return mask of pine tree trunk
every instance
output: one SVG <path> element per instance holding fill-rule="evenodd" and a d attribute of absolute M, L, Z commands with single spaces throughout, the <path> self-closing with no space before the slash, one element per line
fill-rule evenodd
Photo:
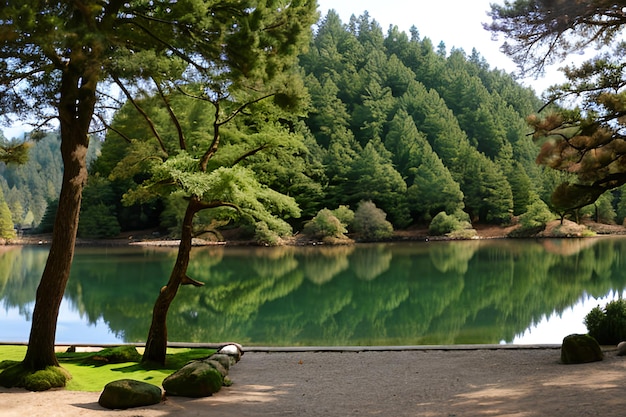
<path fill-rule="evenodd" d="M 192 245 L 192 238 L 193 218 L 198 209 L 197 201 L 192 198 L 188 204 L 183 222 L 180 242 L 176 261 L 171 273 L 169 280 L 166 286 L 162 288 L 154 306 L 151 326 L 149 331 L 142 362 L 153 362 L 165 364 L 167 345 L 167 316 L 169 308 L 176 295 L 178 290 L 186 275 L 189 262 Z"/>
<path fill-rule="evenodd" d="M 74 251 L 83 189 L 88 177 L 86 162 L 88 143 L 88 134 L 96 100 L 95 89 L 98 72 L 86 73 L 85 67 L 78 66 L 82 71 L 67 71 L 62 76 L 59 107 L 59 114 L 61 137 L 61 152 L 64 170 L 57 214 L 55 220 L 51 245 L 46 264 L 37 290 L 28 347 L 23 364 L 25 368 L 35 371 L 50 366 L 59 366 L 54 350 L 57 321 L 60 306 L 69 277 Z"/>

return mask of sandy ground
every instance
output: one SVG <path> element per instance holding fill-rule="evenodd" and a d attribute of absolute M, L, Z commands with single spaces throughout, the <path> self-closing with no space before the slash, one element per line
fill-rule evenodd
<path fill-rule="evenodd" d="M 223 389 L 213 397 L 198 399 L 170 397 L 160 404 L 150 407 L 114 411 L 101 408 L 97 403 L 99 393 L 74 392 L 62 390 L 34 393 L 21 390 L 0 388 L 0 415 L 4 417 L 22 416 L 147 417 L 219 416 L 224 417 L 261 416 L 497 416 L 625 416 L 626 398 L 623 386 L 626 373 L 626 358 L 616 356 L 614 351 L 607 351 L 605 361 L 579 365 L 563 365 L 559 363 L 559 349 L 523 349 L 428 350 L 364 352 L 330 352 L 246 353 L 241 361 L 231 369 L 232 386 Z"/>

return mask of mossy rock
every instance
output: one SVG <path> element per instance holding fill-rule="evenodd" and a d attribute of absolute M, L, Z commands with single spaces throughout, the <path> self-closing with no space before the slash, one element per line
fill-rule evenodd
<path fill-rule="evenodd" d="M 90 356 L 84 360 L 86 363 L 97 364 L 111 364 L 131 362 L 138 362 L 141 360 L 141 356 L 135 346 L 125 345 L 111 348 L 106 348 Z"/>
<path fill-rule="evenodd" d="M 213 365 L 204 361 L 195 361 L 186 365 L 181 369 L 170 375 L 163 380 L 163 387 L 168 395 L 190 397 L 204 397 L 212 395 L 220 390 L 224 382 L 224 377 L 220 371 Z"/>
<path fill-rule="evenodd" d="M 599 361 L 603 360 L 603 353 L 597 341 L 592 337 L 586 334 L 572 334 L 564 338 L 561 350 L 561 362 L 564 364 L 578 364 Z"/>
<path fill-rule="evenodd" d="M 60 367 L 52 366 L 46 367 L 45 369 L 33 372 L 25 368 L 20 361 L 5 368 L 0 374 L 0 385 L 8 388 L 15 387 L 24 388 L 31 391 L 45 391 L 54 388 L 66 387 L 67 381 L 71 379 L 71 375 L 64 369 Z"/>
<path fill-rule="evenodd" d="M 162 392 L 160 387 L 145 382 L 129 379 L 123 379 L 108 383 L 105 387 L 99 398 L 98 402 L 102 407 L 110 409 L 126 409 L 136 407 L 141 407 L 160 403 L 162 399 Z"/>

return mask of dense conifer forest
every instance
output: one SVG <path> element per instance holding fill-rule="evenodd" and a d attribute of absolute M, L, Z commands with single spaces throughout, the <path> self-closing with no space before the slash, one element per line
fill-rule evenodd
<path fill-rule="evenodd" d="M 250 151 L 241 163 L 254 174 L 260 183 L 296 200 L 301 214 L 286 219 L 296 233 L 326 208 L 341 221 L 338 231 L 350 230 L 349 220 L 341 219 L 341 209 L 357 210 L 361 202 L 371 202 L 395 229 L 431 224 L 434 218 L 452 219 L 459 224 L 507 224 L 519 216 L 545 217 L 555 185 L 564 180 L 564 174 L 538 166 L 535 161 L 540 149 L 532 140 L 526 118 L 544 106 L 533 90 L 518 84 L 513 75 L 492 68 L 476 50 L 468 52 L 441 44 L 435 45 L 414 26 L 408 34 L 391 26 L 386 32 L 366 13 L 345 23 L 332 11 L 318 22 L 310 46 L 299 56 L 302 93 L 306 98 L 305 110 L 285 114 L 267 106 L 261 114 L 249 114 L 226 132 L 224 142 L 245 153 L 247 144 L 241 137 L 264 137 L 260 150 L 280 136 L 281 141 L 269 155 Z M 180 196 L 173 194 L 157 198 L 128 200 L 123 198 L 153 173 L 130 170 L 128 156 L 137 146 L 110 130 L 105 139 L 93 137 L 89 148 L 92 156 L 90 178 L 84 194 L 79 235 L 96 238 L 114 236 L 121 231 L 154 228 L 176 232 L 182 218 Z M 0 165 L 0 231 L 8 238 L 13 228 L 49 231 L 60 186 L 61 169 L 58 134 L 51 133 L 33 143 L 27 165 Z M 576 215 L 592 214 L 607 222 L 623 222 L 622 191 L 615 191 Z M 199 136 L 211 130 L 213 121 L 208 109 L 200 104 L 187 105 L 181 100 L 172 104 Z M 229 216 L 222 208 L 197 217 L 197 226 L 209 229 L 246 225 L 247 218 Z M 113 126 L 138 124 L 125 106 L 114 116 Z M 168 116 L 151 105 L 149 96 L 144 102 L 157 126 Z M 136 127 L 133 138 L 138 143 L 145 140 L 141 125 Z M 133 172 L 123 177 L 119 171 Z"/>

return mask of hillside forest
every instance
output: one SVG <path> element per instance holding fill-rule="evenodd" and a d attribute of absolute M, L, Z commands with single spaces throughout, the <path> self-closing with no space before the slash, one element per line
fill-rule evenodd
<path fill-rule="evenodd" d="M 250 175 L 267 190 L 278 192 L 297 205 L 280 218 L 291 228 L 287 233 L 318 233 L 334 221 L 340 221 L 330 234 L 355 231 L 377 215 L 393 229 L 432 224 L 435 218 L 442 227 L 430 230 L 447 233 L 481 224 L 508 224 L 520 218 L 531 228 L 559 216 L 591 216 L 604 223 L 622 223 L 626 214 L 626 200 L 621 189 L 603 195 L 595 204 L 576 213 L 551 212 L 550 196 L 557 185 L 567 180 L 566 174 L 536 164 L 539 148 L 532 140 L 526 118 L 544 106 L 533 90 L 518 83 L 513 75 L 491 67 L 476 49 L 470 52 L 433 43 L 413 26 L 409 34 L 391 26 L 386 32 L 366 13 L 345 23 L 332 10 L 316 24 L 310 46 L 299 57 L 300 94 L 306 105 L 290 112 L 266 102 L 256 103 L 222 131 L 221 148 L 210 169 L 241 166 L 241 175 Z M 154 126 L 135 115 L 136 104 L 127 103 L 117 111 L 106 134 L 92 136 L 90 143 L 90 176 L 83 197 L 78 236 L 92 238 L 113 237 L 124 231 L 156 229 L 164 233 L 178 234 L 184 210 L 184 199 L 180 192 L 162 193 L 151 192 L 159 180 L 158 152 L 150 131 L 156 126 L 162 137 L 177 137 L 168 113 L 161 105 L 160 97 L 146 95 L 140 102 Z M 24 165 L 0 164 L 0 237 L 11 238 L 18 231 L 51 232 L 62 175 L 59 133 L 51 132 L 41 137 L 24 139 L 31 142 L 28 162 Z M 191 142 L 190 153 L 210 139 L 216 116 L 208 104 L 171 91 L 168 101 Z M 228 207 L 219 207 L 195 216 L 197 230 L 217 234 L 227 228 L 236 228 L 260 240 L 271 241 L 255 221 Z M 237 192 L 260 192 L 241 185 Z M 185 164 L 185 154 L 169 164 Z M 357 222 L 360 209 L 366 220 Z"/>

